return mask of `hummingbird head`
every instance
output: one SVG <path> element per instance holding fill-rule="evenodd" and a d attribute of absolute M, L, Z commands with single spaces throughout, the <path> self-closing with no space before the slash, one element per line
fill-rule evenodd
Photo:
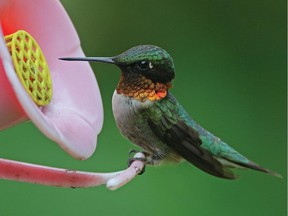
<path fill-rule="evenodd" d="M 122 74 L 116 90 L 118 94 L 123 94 L 126 96 L 133 97 L 141 101 L 145 101 L 146 99 L 153 100 L 157 100 L 165 97 L 169 88 L 171 87 L 171 81 L 175 78 L 173 60 L 167 51 L 159 47 L 151 45 L 140 45 L 132 48 L 119 55 L 112 57 L 85 57 L 75 58 L 71 57 L 65 58 L 60 58 L 60 60 L 77 61 L 91 61 L 102 62 L 117 65 L 121 70 Z"/>
<path fill-rule="evenodd" d="M 170 82 L 175 78 L 174 69 L 174 64 L 172 58 L 167 51 L 159 47 L 151 45 L 140 45 L 130 49 L 119 55 L 112 58 L 116 65 L 120 67 L 124 75 L 133 74 L 139 74 L 154 82 L 163 83 Z"/>

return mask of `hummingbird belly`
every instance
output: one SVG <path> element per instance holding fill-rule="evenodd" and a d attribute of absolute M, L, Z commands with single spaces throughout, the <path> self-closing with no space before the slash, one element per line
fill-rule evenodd
<path fill-rule="evenodd" d="M 161 163 L 159 162 L 168 161 L 179 162 L 182 158 L 156 136 L 151 129 L 148 124 L 143 113 L 144 109 L 146 109 L 154 103 L 150 101 L 141 102 L 133 98 L 119 94 L 115 91 L 113 95 L 112 104 L 113 112 L 116 123 L 122 135 L 129 139 L 131 142 L 140 147 L 148 154 L 148 163 L 155 165 Z"/>

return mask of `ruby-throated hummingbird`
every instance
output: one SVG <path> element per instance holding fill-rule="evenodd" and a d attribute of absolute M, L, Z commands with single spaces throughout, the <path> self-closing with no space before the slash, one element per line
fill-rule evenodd
<path fill-rule="evenodd" d="M 180 162 L 183 158 L 202 170 L 212 175 L 223 178 L 230 179 L 236 178 L 235 174 L 229 168 L 248 168 L 271 174 L 275 176 L 281 176 L 270 170 L 264 168 L 249 160 L 217 137 L 203 128 L 193 120 L 177 100 L 169 91 L 172 86 L 171 82 L 174 78 L 174 74 L 175 70 L 173 60 L 167 51 L 159 47 L 150 45 L 141 45 L 132 48 L 121 54 L 114 57 L 88 57 L 78 58 L 68 57 L 59 59 L 73 61 L 88 61 L 103 62 L 116 65 L 121 69 L 121 73 L 120 80 L 114 93 L 112 102 L 114 117 L 120 132 L 132 142 L 143 149 L 146 156 L 145 164 L 156 165 L 166 161 Z"/>

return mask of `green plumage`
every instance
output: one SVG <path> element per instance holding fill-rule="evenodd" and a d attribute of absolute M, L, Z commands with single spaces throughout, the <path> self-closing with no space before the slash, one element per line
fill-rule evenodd
<path fill-rule="evenodd" d="M 208 163 L 213 162 L 219 167 L 213 168 L 216 172 L 209 170 L 210 166 L 203 166 L 198 165 L 198 167 L 212 174 L 226 178 L 236 178 L 232 173 L 225 169 L 226 167 L 215 158 L 227 159 L 230 161 L 243 166 L 250 166 L 251 162 L 232 148 L 209 132 L 204 129 L 190 117 L 184 109 L 170 93 L 168 96 L 158 102 L 155 102 L 153 106 L 144 111 L 148 122 L 152 122 L 150 124 L 156 136 L 161 137 L 160 139 L 166 142 L 179 154 L 183 155 L 184 151 L 190 152 L 185 159 L 189 160 L 191 154 L 199 154 L 198 160 L 199 165 L 204 162 Z M 189 131 L 193 137 L 185 141 L 186 136 L 182 133 Z M 181 126 L 177 127 L 178 133 L 172 133 L 170 131 L 178 124 L 179 126 L 181 122 Z M 178 147 L 184 144 L 181 142 L 186 142 L 186 148 L 182 150 Z M 172 135 L 168 139 L 163 138 L 170 132 Z M 206 158 L 199 159 L 205 154 L 210 155 Z M 169 144 L 169 140 L 179 143 Z M 195 163 L 196 159 L 189 162 Z M 184 135 L 184 141 L 182 140 Z"/>
<path fill-rule="evenodd" d="M 199 168 L 213 175 L 220 177 L 232 179 L 236 177 L 228 168 L 245 167 L 272 174 L 273 175 L 279 175 L 265 168 L 263 168 L 249 160 L 217 137 L 204 129 L 190 117 L 181 105 L 177 101 L 173 95 L 169 93 L 165 98 L 155 103 L 150 107 L 143 111 L 146 119 L 157 137 L 164 142 L 187 160 L 195 165 Z"/>

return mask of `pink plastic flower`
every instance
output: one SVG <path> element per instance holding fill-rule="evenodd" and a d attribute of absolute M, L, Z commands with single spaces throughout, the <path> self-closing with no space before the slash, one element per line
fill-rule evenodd
<path fill-rule="evenodd" d="M 66 64 L 58 60 L 59 56 L 74 55 L 83 56 L 83 52 L 80 46 L 80 42 L 76 32 L 68 16 L 59 2 L 54 0 L 36 1 L 7 0 L 0 3 L 0 12 L 2 28 L 4 35 L 8 35 L 22 29 L 26 31 L 33 36 L 41 48 L 47 60 L 51 72 L 53 88 L 53 94 L 52 101 L 48 105 L 41 109 L 34 103 L 26 92 L 18 78 L 14 70 L 10 55 L 4 42 L 2 33 L 0 31 L 0 48 L 1 52 L 0 69 L 0 84 L 1 88 L 0 95 L 0 129 L 3 129 L 26 120 L 30 120 L 48 137 L 59 144 L 63 149 L 77 159 L 85 159 L 92 155 L 96 147 L 97 135 L 101 130 L 103 119 L 102 103 L 101 98 L 96 80 L 92 70 L 88 63 L 84 63 L 72 65 Z"/>
<path fill-rule="evenodd" d="M 49 138 L 57 143 L 69 154 L 78 159 L 85 159 L 91 156 L 96 148 L 97 136 L 102 128 L 103 120 L 103 114 L 101 97 L 96 80 L 90 65 L 86 62 L 74 64 L 66 64 L 57 58 L 61 56 L 84 56 L 77 34 L 68 16 L 59 1 L 55 0 L 29 0 L 25 1 L 19 0 L 0 0 L 0 121 L 0 130 L 4 129 L 24 121 L 31 120 L 39 129 L 44 134 Z M 11 57 L 3 37 L 19 30 L 24 30 L 30 34 L 37 42 L 41 48 L 46 58 L 51 74 L 53 89 L 53 96 L 51 102 L 47 105 L 43 107 L 37 106 L 26 91 L 15 72 Z M 135 167 L 131 166 L 123 177 L 122 173 L 119 178 L 119 172 L 101 175 L 102 174 L 76 172 L 70 173 L 63 170 L 11 161 L 0 159 L 0 178 L 12 179 L 17 180 L 35 182 L 52 185 L 77 187 L 86 185 L 84 178 L 97 177 L 92 182 L 102 183 L 113 177 L 118 176 L 116 184 L 120 185 L 135 176 L 143 164 Z M 36 176 L 44 170 L 47 175 L 58 176 L 60 180 L 56 183 L 52 183 L 46 175 L 47 182 L 37 181 L 38 177 Z M 78 173 L 79 181 L 84 181 L 82 184 L 66 184 L 60 181 L 72 177 Z M 20 175 L 24 169 L 24 176 Z M 131 173 L 134 167 L 136 171 Z M 130 177 L 126 176 L 130 171 Z M 29 173 L 29 179 L 25 174 Z M 111 187 L 115 186 L 115 180 Z"/>

